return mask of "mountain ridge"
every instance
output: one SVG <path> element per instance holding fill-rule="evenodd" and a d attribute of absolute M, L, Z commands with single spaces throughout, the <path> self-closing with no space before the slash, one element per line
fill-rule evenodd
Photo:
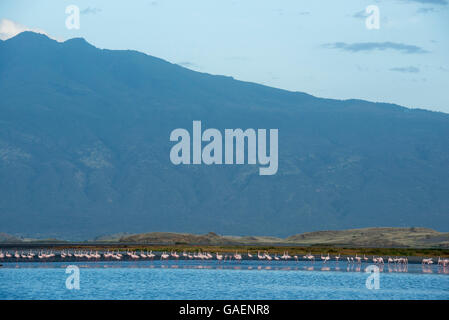
<path fill-rule="evenodd" d="M 87 239 L 99 234 L 126 232 L 164 231 L 198 233 L 214 230 L 221 234 L 286 236 L 307 231 L 389 225 L 398 227 L 413 225 L 449 231 L 449 185 L 449 118 L 447 114 L 355 99 L 343 100 L 323 99 L 300 92 L 293 92 L 225 77 L 196 72 L 137 51 L 99 49 L 83 42 L 58 42 L 45 36 L 28 33 L 2 42 L 0 50 L 0 125 L 0 222 L 5 232 L 33 237 Z M 191 128 L 193 120 L 201 120 L 206 128 L 279 128 L 279 172 L 271 178 L 258 177 L 254 166 L 174 166 L 169 162 L 170 132 L 176 128 Z"/>

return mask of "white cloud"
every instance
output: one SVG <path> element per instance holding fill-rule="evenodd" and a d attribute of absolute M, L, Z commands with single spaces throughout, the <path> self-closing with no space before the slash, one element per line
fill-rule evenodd
<path fill-rule="evenodd" d="M 50 37 L 46 32 L 40 29 L 36 28 L 31 28 L 27 27 L 8 19 L 1 19 L 0 22 L 0 39 L 2 40 L 6 40 L 13 37 L 22 32 L 26 31 L 30 31 L 46 35 Z"/>

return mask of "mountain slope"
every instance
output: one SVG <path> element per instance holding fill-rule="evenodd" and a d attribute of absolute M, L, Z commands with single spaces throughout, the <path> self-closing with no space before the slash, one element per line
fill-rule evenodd
<path fill-rule="evenodd" d="M 449 118 L 447 114 L 408 109 L 395 105 L 354 100 L 341 101 L 317 98 L 303 93 L 287 91 L 235 80 L 229 77 L 199 73 L 135 51 L 99 50 L 80 38 L 59 43 L 39 34 L 25 32 L 0 43 L 0 231 L 31 236 L 85 239 L 100 234 L 125 232 L 136 233 L 156 231 L 199 233 L 242 234 L 283 236 L 315 230 L 386 226 L 421 226 L 449 232 Z M 193 120 L 201 120 L 204 128 L 279 128 L 279 172 L 273 176 L 258 176 L 258 166 L 175 166 L 169 161 L 170 133 L 175 128 L 191 129 Z"/>
<path fill-rule="evenodd" d="M 178 244 L 203 245 L 269 245 L 334 246 L 347 246 L 352 248 L 361 247 L 369 247 L 373 248 L 382 247 L 397 248 L 401 247 L 418 248 L 449 248 L 449 233 L 441 233 L 431 229 L 423 228 L 365 228 L 358 229 L 331 231 L 319 231 L 300 234 L 295 235 L 285 238 L 256 237 L 250 236 L 241 237 L 237 236 L 220 236 L 214 233 L 210 233 L 203 235 L 199 235 L 175 233 L 164 233 L 158 232 L 130 235 L 119 238 L 120 242 L 129 243 L 140 243 L 173 245 Z"/>

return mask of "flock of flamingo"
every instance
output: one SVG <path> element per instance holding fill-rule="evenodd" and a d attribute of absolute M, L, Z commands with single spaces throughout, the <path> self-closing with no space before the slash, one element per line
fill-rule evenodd
<path fill-rule="evenodd" d="M 28 252 L 21 251 L 12 253 L 8 251 L 4 252 L 0 250 L 0 261 L 9 260 L 24 261 L 37 259 L 41 261 L 46 261 L 57 258 L 61 260 L 75 259 L 76 260 L 130 260 L 147 259 L 152 260 L 155 258 L 162 260 L 174 259 L 195 260 L 215 260 L 222 262 L 234 260 L 241 261 L 244 257 L 236 251 L 234 254 L 223 254 L 197 251 L 199 252 L 188 252 L 178 253 L 175 251 L 168 253 L 163 251 L 158 257 L 151 251 L 112 251 L 108 251 L 101 253 L 97 251 L 74 250 L 74 251 L 65 250 L 58 252 L 40 250 L 36 251 L 29 250 Z M 266 251 L 262 253 L 258 250 L 257 255 L 248 251 L 245 258 L 249 260 L 282 261 L 292 260 L 297 261 L 301 260 L 313 262 L 320 259 L 324 263 L 333 260 L 337 262 L 342 258 L 339 254 L 332 258 L 329 253 L 326 255 L 314 255 L 310 253 L 303 256 L 293 255 L 289 255 L 287 251 L 280 255 L 277 254 L 271 255 Z M 370 260 L 366 255 L 362 257 L 357 254 L 354 256 L 347 256 L 345 257 L 348 264 L 360 264 L 363 262 L 370 262 L 382 265 L 386 263 L 393 264 L 408 265 L 408 257 L 390 257 L 386 258 L 373 256 Z M 437 264 L 444 267 L 449 266 L 449 259 L 442 259 L 438 256 Z M 430 265 L 434 264 L 433 258 L 423 258 L 421 263 L 424 265 Z"/>

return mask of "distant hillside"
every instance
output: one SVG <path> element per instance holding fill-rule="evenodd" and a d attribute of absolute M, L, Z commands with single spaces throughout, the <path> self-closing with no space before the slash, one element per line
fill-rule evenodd
<path fill-rule="evenodd" d="M 5 233 L 1 233 L 0 231 L 0 242 L 21 242 L 22 240 L 14 236 Z"/>
<path fill-rule="evenodd" d="M 300 234 L 289 237 L 285 239 L 287 242 L 308 245 L 336 245 L 354 247 L 413 247 L 417 248 L 424 247 L 444 247 L 449 248 L 449 233 L 441 233 L 431 229 L 423 228 L 366 228 L 362 229 L 358 229 L 338 231 L 320 231 Z"/>
<path fill-rule="evenodd" d="M 211 232 L 207 234 L 203 235 L 184 234 L 178 233 L 153 232 L 149 233 L 133 235 L 121 238 L 120 242 L 150 243 L 172 244 L 191 244 L 212 245 L 216 245 L 239 244 L 238 238 L 235 240 L 228 237 L 223 237 Z"/>
<path fill-rule="evenodd" d="M 300 234 L 288 237 L 284 239 L 280 238 L 266 237 L 252 237 L 220 236 L 214 233 L 210 233 L 203 235 L 182 234 L 157 232 L 134 235 L 120 238 L 120 242 L 159 244 L 165 244 L 169 245 L 180 244 L 221 245 L 284 245 L 319 246 L 337 246 L 360 247 L 398 247 L 421 248 L 449 248 L 449 233 L 441 233 L 431 229 L 421 228 L 365 228 L 363 229 L 358 229 L 335 231 L 320 231 Z"/>
<path fill-rule="evenodd" d="M 231 78 L 196 72 L 140 52 L 97 49 L 83 39 L 73 39 L 60 43 L 39 34 L 25 32 L 0 43 L 0 225 L 5 232 L 31 238 L 90 239 L 100 234 L 135 233 L 162 231 L 202 234 L 211 230 L 223 234 L 285 237 L 296 233 L 327 229 L 334 230 L 380 226 L 406 227 L 412 225 L 449 232 L 449 114 L 409 109 L 391 104 L 352 100 L 321 99 L 301 92 L 291 92 Z M 169 159 L 171 130 L 184 127 L 191 132 L 193 120 L 201 120 L 204 129 L 251 128 L 279 129 L 279 170 L 275 176 L 260 176 L 255 165 L 204 165 L 174 166 Z"/>

